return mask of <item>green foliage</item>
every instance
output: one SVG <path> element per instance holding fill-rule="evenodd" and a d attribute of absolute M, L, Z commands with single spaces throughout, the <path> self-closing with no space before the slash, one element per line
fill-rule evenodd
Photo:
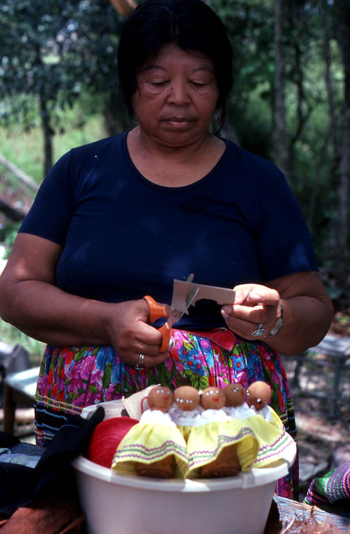
<path fill-rule="evenodd" d="M 0 43 L 2 55 L 0 66 L 0 98 L 3 102 L 0 111 L 3 124 L 11 123 L 15 117 L 29 129 L 33 124 L 32 96 L 43 96 L 49 104 L 49 112 L 58 122 L 60 109 L 71 107 L 86 87 L 95 92 L 105 91 L 115 83 L 116 53 L 120 23 L 116 12 L 108 0 L 48 0 L 44 3 L 40 0 L 5 0 L 0 8 Z"/>
<path fill-rule="evenodd" d="M 0 240 L 5 246 L 5 253 L 3 257 L 5 259 L 7 259 L 12 249 L 20 224 L 20 223 L 7 222 L 0 230 Z"/>
<path fill-rule="evenodd" d="M 97 95 L 92 97 L 82 94 L 81 98 L 75 102 L 72 108 L 67 108 L 63 111 L 59 109 L 59 127 L 56 134 L 53 138 L 54 151 L 56 160 L 71 148 L 95 141 L 107 136 L 104 126 L 101 111 L 102 105 L 101 100 Z M 12 121 L 11 126 L 0 128 L 0 153 L 6 158 L 39 183 L 42 181 L 43 153 L 42 144 L 42 136 L 39 124 L 33 125 L 28 131 L 23 131 L 22 125 Z M 18 181 L 7 171 L 6 178 L 13 183 L 13 188 L 18 188 Z"/>
<path fill-rule="evenodd" d="M 34 366 L 39 365 L 39 363 L 43 354 L 45 345 L 41 342 L 27 336 L 23 333 L 11 325 L 4 322 L 0 317 L 0 338 L 2 342 L 12 345 L 20 344 L 29 352 L 31 364 Z"/>

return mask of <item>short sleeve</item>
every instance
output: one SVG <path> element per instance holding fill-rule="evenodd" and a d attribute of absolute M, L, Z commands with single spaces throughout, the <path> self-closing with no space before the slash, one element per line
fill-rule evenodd
<path fill-rule="evenodd" d="M 19 230 L 20 233 L 27 233 L 39 236 L 64 246 L 69 226 L 72 216 L 74 208 L 74 196 L 73 187 L 70 170 L 70 151 L 57 161 L 42 183 L 39 189 L 33 204 L 29 212 L 23 222 Z"/>
<path fill-rule="evenodd" d="M 263 213 L 263 224 L 258 240 L 258 252 L 261 264 L 260 265 L 263 280 L 272 280 L 296 272 L 318 270 L 317 260 L 312 238 L 299 205 L 294 194 L 282 173 L 279 171 L 275 173 L 274 179 L 270 181 L 267 202 L 263 203 L 266 207 Z"/>

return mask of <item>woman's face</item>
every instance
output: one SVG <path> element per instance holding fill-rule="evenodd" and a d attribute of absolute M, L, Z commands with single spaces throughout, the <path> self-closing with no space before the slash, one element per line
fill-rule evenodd
<path fill-rule="evenodd" d="M 198 52 L 189 53 L 179 48 L 175 45 L 167 45 L 160 50 L 155 60 L 141 69 L 137 76 L 137 87 L 133 100 L 133 107 L 142 132 L 154 141 L 164 146 L 173 147 L 179 147 L 188 145 L 206 136 L 215 110 L 219 94 L 215 75 L 213 62 L 205 56 Z"/>

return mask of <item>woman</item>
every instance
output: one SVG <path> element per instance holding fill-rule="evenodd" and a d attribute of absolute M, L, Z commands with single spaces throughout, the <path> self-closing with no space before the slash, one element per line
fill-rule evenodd
<path fill-rule="evenodd" d="M 215 115 L 222 125 L 227 97 L 231 88 L 232 52 L 224 27 L 212 10 L 200 0 L 146 0 L 125 23 L 118 54 L 119 79 L 129 111 L 137 120 L 137 126 L 126 133 L 72 150 L 59 160 L 42 184 L 34 204 L 22 226 L 1 281 L 1 314 L 4 320 L 48 344 L 42 362 L 36 398 L 36 430 L 38 443 L 45 446 L 70 414 L 79 413 L 85 405 L 123 397 L 152 384 L 160 383 L 174 388 L 187 383 L 198 388 L 238 381 L 246 387 L 256 380 L 266 380 L 273 388 L 272 405 L 289 431 L 295 437 L 294 414 L 285 374 L 277 353 L 296 354 L 319 342 L 328 330 L 333 310 L 317 271 L 317 264 L 311 239 L 298 206 L 280 171 L 268 162 L 211 133 L 210 127 Z M 161 334 L 149 323 L 149 311 L 144 295 L 150 295 L 159 302 L 170 303 L 173 279 L 184 279 L 193 272 L 197 283 L 236 288 L 236 304 L 221 309 L 212 302 L 200 301 L 173 329 L 168 351 L 160 353 Z M 281 486 L 280 494 L 291 496 L 292 480 Z"/>

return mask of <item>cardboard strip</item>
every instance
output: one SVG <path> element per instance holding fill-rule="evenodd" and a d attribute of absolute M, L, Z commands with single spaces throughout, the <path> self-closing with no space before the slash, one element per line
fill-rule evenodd
<path fill-rule="evenodd" d="M 198 288 L 197 293 L 192 301 L 193 306 L 198 300 L 205 299 L 216 301 L 220 305 L 230 305 L 234 303 L 235 297 L 235 291 L 232 289 L 206 285 L 193 283 L 194 282 L 187 282 L 178 280 L 174 280 L 173 289 L 173 298 L 171 307 L 183 313 L 187 313 L 187 299 L 190 292 Z"/>

